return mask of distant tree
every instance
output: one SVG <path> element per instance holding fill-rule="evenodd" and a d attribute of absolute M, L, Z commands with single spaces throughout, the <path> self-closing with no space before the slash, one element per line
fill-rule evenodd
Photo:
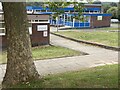
<path fill-rule="evenodd" d="M 29 6 L 43 6 L 44 2 L 26 2 L 26 5 Z"/>
<path fill-rule="evenodd" d="M 94 4 L 101 4 L 101 1 L 99 0 L 97 0 L 92 3 Z"/>
<path fill-rule="evenodd" d="M 58 20 L 57 21 L 59 20 L 60 17 L 59 16 L 64 13 L 63 7 L 64 8 L 70 4 L 70 3 L 63 0 L 59 0 L 59 2 L 48 2 L 44 4 L 48 4 L 50 6 L 48 6 L 52 12 L 56 12 L 53 14 L 53 18 Z M 57 32 L 58 30 L 58 22 L 57 23 Z"/>
<path fill-rule="evenodd" d="M 111 1 L 110 6 L 115 7 L 117 7 L 117 3 L 113 2 L 112 3 Z"/>
<path fill-rule="evenodd" d="M 111 7 L 111 8 L 107 10 L 107 14 L 108 13 L 112 14 L 112 18 L 113 18 L 117 19 L 118 17 L 118 8 L 116 7 Z"/>
<path fill-rule="evenodd" d="M 74 5 L 74 17 L 72 17 L 79 21 L 83 21 L 84 19 L 83 15 L 82 15 L 84 7 L 84 4 L 83 3 L 75 2 L 70 3 Z M 77 12 L 77 13 L 76 14 L 76 12 Z"/>
<path fill-rule="evenodd" d="M 110 7 L 111 8 L 110 4 L 103 4 L 102 6 L 104 14 L 105 13 L 107 13 L 107 11 Z"/>
<path fill-rule="evenodd" d="M 94 3 L 93 2 L 93 0 L 85 0 L 90 4 Z"/>

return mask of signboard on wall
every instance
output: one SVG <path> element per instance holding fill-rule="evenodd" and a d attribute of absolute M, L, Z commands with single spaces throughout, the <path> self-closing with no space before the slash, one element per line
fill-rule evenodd
<path fill-rule="evenodd" d="M 102 20 L 102 16 L 97 16 L 97 20 Z"/>
<path fill-rule="evenodd" d="M 43 37 L 47 37 L 48 36 L 48 32 L 46 31 L 43 32 Z"/>
<path fill-rule="evenodd" d="M 29 27 L 29 33 L 31 36 L 32 32 L 32 27 Z"/>
<path fill-rule="evenodd" d="M 48 30 L 48 26 L 46 25 L 37 25 L 37 31 L 44 31 Z"/>

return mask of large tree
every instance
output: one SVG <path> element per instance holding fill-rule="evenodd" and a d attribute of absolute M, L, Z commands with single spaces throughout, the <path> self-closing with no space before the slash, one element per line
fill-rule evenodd
<path fill-rule="evenodd" d="M 93 0 L 85 0 L 90 4 L 94 3 L 93 2 Z"/>
<path fill-rule="evenodd" d="M 3 87 L 3 88 L 7 88 L 17 84 L 20 83 L 28 82 L 32 80 L 36 80 L 40 78 L 40 77 L 37 71 L 33 61 L 31 50 L 30 35 L 29 37 L 28 27 L 27 27 L 28 25 L 26 9 L 26 3 L 20 2 L 14 3 L 16 2 L 3 2 L 3 7 L 5 23 L 7 39 L 7 67 L 5 76 L 2 83 Z"/>

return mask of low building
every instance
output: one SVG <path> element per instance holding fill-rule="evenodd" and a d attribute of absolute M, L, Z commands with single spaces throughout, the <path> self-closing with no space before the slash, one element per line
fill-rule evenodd
<path fill-rule="evenodd" d="M 30 13 L 42 13 L 40 12 L 44 13 L 42 12 L 46 13 L 50 13 L 51 17 L 50 15 L 50 25 L 61 25 L 70 26 L 74 28 L 95 28 L 106 27 L 110 27 L 111 19 L 112 14 L 111 16 L 111 14 L 107 14 L 102 12 L 103 11 L 102 9 L 102 5 L 100 4 L 84 4 L 83 14 L 82 14 L 84 18 L 84 21 L 79 21 L 74 19 L 73 17 L 75 14 L 74 15 L 74 10 L 73 6 L 63 8 L 62 11 L 63 9 L 65 13 L 59 16 L 60 17 L 59 20 L 53 18 L 52 15 L 53 14 L 56 12 L 51 12 L 49 8 L 47 7 L 48 8 L 37 7 L 27 6 L 27 12 Z"/>
<path fill-rule="evenodd" d="M 32 46 L 44 45 L 48 45 L 50 42 L 50 27 L 49 18 L 49 14 L 28 14 L 27 17 L 28 15 L 28 20 L 29 24 L 28 29 L 29 27 L 28 31 L 29 30 L 31 42 Z M 4 48 L 7 47 L 7 42 L 5 33 L 4 20 L 4 16 L 2 13 L 0 16 L 0 24 L 1 22 L 0 31 L 0 47 Z"/>

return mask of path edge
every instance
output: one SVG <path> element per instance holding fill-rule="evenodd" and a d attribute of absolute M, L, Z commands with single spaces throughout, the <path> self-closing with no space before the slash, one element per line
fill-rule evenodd
<path fill-rule="evenodd" d="M 120 48 L 118 47 L 114 47 L 101 44 L 96 43 L 94 42 L 90 42 L 83 40 L 79 40 L 75 39 L 62 35 L 51 32 L 51 34 L 64 38 L 70 40 L 80 43 L 82 43 L 90 45 L 96 46 L 107 49 L 116 51 L 120 51 Z"/>

